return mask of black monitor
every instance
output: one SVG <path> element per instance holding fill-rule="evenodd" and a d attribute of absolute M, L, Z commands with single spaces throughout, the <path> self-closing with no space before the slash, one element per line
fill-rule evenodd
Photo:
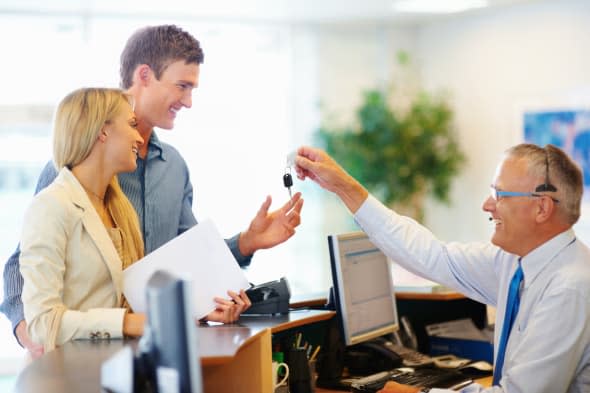
<path fill-rule="evenodd" d="M 198 354 L 197 329 L 193 315 L 192 294 L 190 282 L 173 276 L 169 273 L 161 270 L 155 272 L 147 283 L 146 298 L 148 323 L 144 337 L 148 347 L 152 364 L 155 368 L 155 374 L 159 391 L 168 391 L 186 393 L 203 393 L 200 360 Z"/>
<path fill-rule="evenodd" d="M 337 313 L 341 326 L 344 341 L 347 346 L 367 341 L 397 331 L 399 327 L 391 268 L 388 258 L 372 243 L 363 231 L 344 234 L 328 236 L 329 247 L 333 285 L 333 295 Z"/>

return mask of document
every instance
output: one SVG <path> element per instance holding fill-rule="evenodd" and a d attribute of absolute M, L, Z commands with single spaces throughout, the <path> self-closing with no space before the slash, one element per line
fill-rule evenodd
<path fill-rule="evenodd" d="M 488 339 L 487 335 L 476 327 L 472 319 L 468 318 L 461 319 L 426 325 L 425 328 L 428 336 L 436 336 L 462 339 L 480 341 L 487 341 Z"/>
<path fill-rule="evenodd" d="M 227 245 L 214 225 L 210 220 L 205 220 L 154 251 L 124 270 L 124 293 L 134 312 L 146 312 L 146 288 L 148 280 L 156 270 L 165 270 L 180 278 L 190 280 L 192 284 L 194 311 L 194 316 L 199 319 L 205 316 L 215 309 L 214 297 L 228 297 L 227 290 L 237 291 L 249 288 L 249 283 L 244 273 L 237 263 Z"/>

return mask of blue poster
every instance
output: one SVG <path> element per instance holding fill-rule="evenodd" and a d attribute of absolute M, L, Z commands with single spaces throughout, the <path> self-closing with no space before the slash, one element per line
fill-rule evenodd
<path fill-rule="evenodd" d="M 559 111 L 545 111 L 525 112 L 524 117 L 524 138 L 526 143 L 533 143 L 543 147 L 547 144 L 552 144 L 564 150 L 576 161 L 583 171 L 584 181 L 584 200 L 590 199 L 590 110 L 561 110 Z"/>

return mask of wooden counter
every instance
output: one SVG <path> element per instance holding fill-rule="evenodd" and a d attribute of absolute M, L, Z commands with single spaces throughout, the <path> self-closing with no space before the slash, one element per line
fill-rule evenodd
<path fill-rule="evenodd" d="M 203 373 L 204 392 L 236 391 L 272 393 L 271 373 L 272 365 L 271 334 L 329 319 L 334 316 L 334 311 L 302 310 L 279 316 L 264 317 L 242 316 L 238 324 L 199 326 L 197 335 Z M 24 393 L 101 392 L 100 381 L 100 371 L 102 363 L 125 346 L 136 348 L 138 340 L 76 340 L 68 343 L 44 355 L 27 366 L 17 377 L 15 392 Z"/>

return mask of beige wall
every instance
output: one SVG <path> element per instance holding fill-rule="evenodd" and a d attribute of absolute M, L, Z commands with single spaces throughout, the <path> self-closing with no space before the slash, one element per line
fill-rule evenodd
<path fill-rule="evenodd" d="M 456 122 L 461 142 L 468 155 L 469 163 L 453 189 L 454 207 L 448 208 L 431 204 L 428 213 L 428 223 L 435 233 L 446 239 L 474 240 L 487 239 L 491 231 L 486 215 L 481 212 L 481 204 L 502 151 L 511 145 L 522 141 L 521 124 L 522 111 L 530 108 L 565 107 L 590 108 L 590 32 L 590 2 L 569 0 L 516 5 L 512 7 L 452 19 L 423 28 L 418 32 L 417 49 L 424 84 L 432 89 L 447 88 L 451 92 L 456 115 Z M 463 225 L 448 225 L 451 221 Z"/>
<path fill-rule="evenodd" d="M 456 125 L 462 146 L 468 157 L 468 163 L 454 185 L 452 193 L 452 207 L 429 201 L 427 208 L 427 226 L 443 240 L 486 241 L 491 232 L 486 215 L 480 210 L 502 150 L 521 141 L 520 118 L 523 109 L 560 106 L 590 107 L 590 23 L 590 2 L 567 0 L 518 4 L 513 6 L 467 13 L 437 21 L 421 27 L 361 26 L 325 27 L 318 34 L 319 99 L 322 103 L 322 118 L 346 123 L 353 117 L 363 89 L 390 82 L 400 76 L 393 57 L 400 48 L 410 52 L 421 84 L 431 91 L 448 90 L 456 116 Z M 328 216 L 325 220 L 330 221 L 336 218 Z"/>

